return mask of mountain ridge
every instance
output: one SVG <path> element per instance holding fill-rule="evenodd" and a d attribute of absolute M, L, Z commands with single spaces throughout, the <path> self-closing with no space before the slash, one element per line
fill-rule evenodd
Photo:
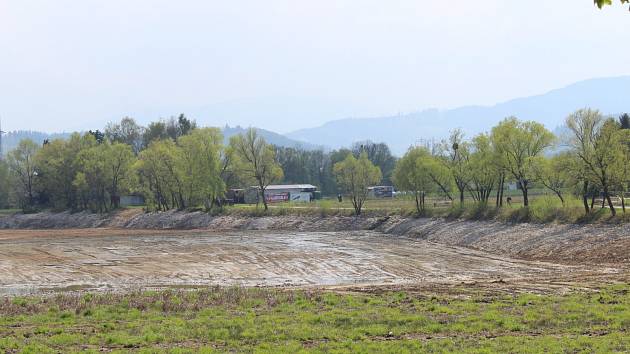
<path fill-rule="evenodd" d="M 599 109 L 605 114 L 617 114 L 630 109 L 630 76 L 618 76 L 620 77 L 598 78 L 585 80 L 540 94 L 513 99 L 489 106 L 471 105 L 445 110 L 441 110 L 433 108 L 401 115 L 361 118 L 354 117 L 330 121 L 319 126 L 297 130 L 285 135 L 291 138 L 315 144 L 329 146 L 333 148 L 350 145 L 354 142 L 368 139 L 387 143 L 396 154 L 402 154 L 410 146 L 422 139 L 444 139 L 452 129 L 461 128 L 469 137 L 488 130 L 505 117 L 514 116 L 527 120 L 533 120 L 543 123 L 548 129 L 552 130 L 563 124 L 565 117 L 575 110 L 586 107 Z"/>

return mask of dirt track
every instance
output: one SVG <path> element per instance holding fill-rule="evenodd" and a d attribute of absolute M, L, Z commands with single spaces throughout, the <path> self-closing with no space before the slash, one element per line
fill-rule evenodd
<path fill-rule="evenodd" d="M 210 285 L 283 286 L 429 285 L 480 282 L 500 284 L 506 282 L 523 284 L 572 282 L 595 277 L 604 277 L 625 274 L 625 267 L 601 267 L 595 272 L 592 267 L 566 265 L 510 259 L 471 249 L 444 245 L 428 241 L 367 231 L 339 232 L 231 231 L 226 232 L 101 229 L 84 229 L 80 230 L 0 230 L 0 294 L 35 292 L 48 289 L 124 289 L 137 287 Z"/>

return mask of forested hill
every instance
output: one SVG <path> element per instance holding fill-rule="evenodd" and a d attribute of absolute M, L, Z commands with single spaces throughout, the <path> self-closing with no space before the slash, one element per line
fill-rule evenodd
<path fill-rule="evenodd" d="M 523 120 L 534 120 L 544 124 L 548 129 L 553 130 L 562 125 L 566 116 L 578 109 L 588 107 L 599 110 L 604 114 L 617 115 L 630 110 L 630 76 L 587 80 L 540 95 L 512 100 L 492 106 L 470 106 L 447 110 L 439 110 L 435 109 L 396 116 L 334 120 L 318 127 L 299 130 L 286 135 L 291 138 L 335 148 L 368 139 L 387 143 L 395 154 L 402 155 L 410 145 L 418 143 L 420 139 L 444 139 L 453 128 L 461 128 L 469 138 L 479 133 L 486 131 L 505 117 L 516 116 Z"/>
<path fill-rule="evenodd" d="M 16 147 L 22 139 L 30 139 L 41 145 L 46 139 L 52 140 L 57 139 L 67 139 L 72 133 L 49 133 L 34 131 L 13 131 L 3 135 L 2 139 L 3 151 L 5 154 Z M 312 150 L 317 148 L 315 145 L 291 139 L 279 134 L 266 130 L 257 128 L 258 133 L 269 143 L 278 146 L 284 147 L 301 148 L 307 150 Z M 246 132 L 248 128 L 226 126 L 222 129 L 226 144 L 228 143 L 230 137 Z"/>
<path fill-rule="evenodd" d="M 34 131 L 23 131 L 14 131 L 8 132 L 2 136 L 2 144 L 3 150 L 2 150 L 5 154 L 16 147 L 22 139 L 30 139 L 37 143 L 41 145 L 46 139 L 52 140 L 55 139 L 65 139 L 69 137 L 72 133 L 49 133 Z"/>
<path fill-rule="evenodd" d="M 264 129 L 256 128 L 259 134 L 270 144 L 282 147 L 300 148 L 306 150 L 313 150 L 319 148 L 319 146 L 301 141 L 297 140 L 291 139 L 283 135 Z M 233 127 L 226 126 L 222 130 L 226 145 L 229 141 L 229 138 L 242 133 L 246 133 L 247 129 L 239 126 Z"/>

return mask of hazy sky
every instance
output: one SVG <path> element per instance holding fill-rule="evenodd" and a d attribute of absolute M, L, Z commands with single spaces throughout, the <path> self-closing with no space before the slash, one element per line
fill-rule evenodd
<path fill-rule="evenodd" d="M 101 128 L 104 122 L 131 115 L 144 122 L 185 111 L 202 124 L 254 125 L 284 132 L 342 117 L 391 114 L 433 107 L 446 108 L 469 104 L 491 104 L 511 98 L 545 92 L 587 78 L 630 74 L 630 13 L 619 5 L 600 11 L 588 0 L 521 1 L 513 0 L 411 0 L 407 1 L 333 0 L 301 1 L 125 0 L 0 0 L 0 114 L 5 129 L 31 129 L 49 131 Z M 304 114 L 287 120 L 287 110 L 292 114 L 303 109 Z M 283 101 L 289 107 L 282 113 Z"/>

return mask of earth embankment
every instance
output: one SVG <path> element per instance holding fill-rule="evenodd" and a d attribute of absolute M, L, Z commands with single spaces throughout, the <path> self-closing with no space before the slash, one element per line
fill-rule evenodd
<path fill-rule="evenodd" d="M 564 224 L 508 224 L 496 221 L 476 221 L 397 217 L 364 217 L 301 215 L 263 216 L 259 217 L 238 215 L 213 216 L 202 212 L 178 212 L 144 213 L 139 210 L 126 210 L 104 215 L 85 213 L 52 213 L 22 214 L 0 217 L 0 229 L 74 229 L 97 228 L 147 230 L 210 230 L 214 231 L 247 230 L 322 232 L 357 231 L 367 230 L 380 232 L 393 237 L 408 237 L 445 245 L 470 248 L 508 257 L 574 264 L 588 263 L 599 264 L 630 263 L 630 225 L 590 224 L 586 225 Z"/>

